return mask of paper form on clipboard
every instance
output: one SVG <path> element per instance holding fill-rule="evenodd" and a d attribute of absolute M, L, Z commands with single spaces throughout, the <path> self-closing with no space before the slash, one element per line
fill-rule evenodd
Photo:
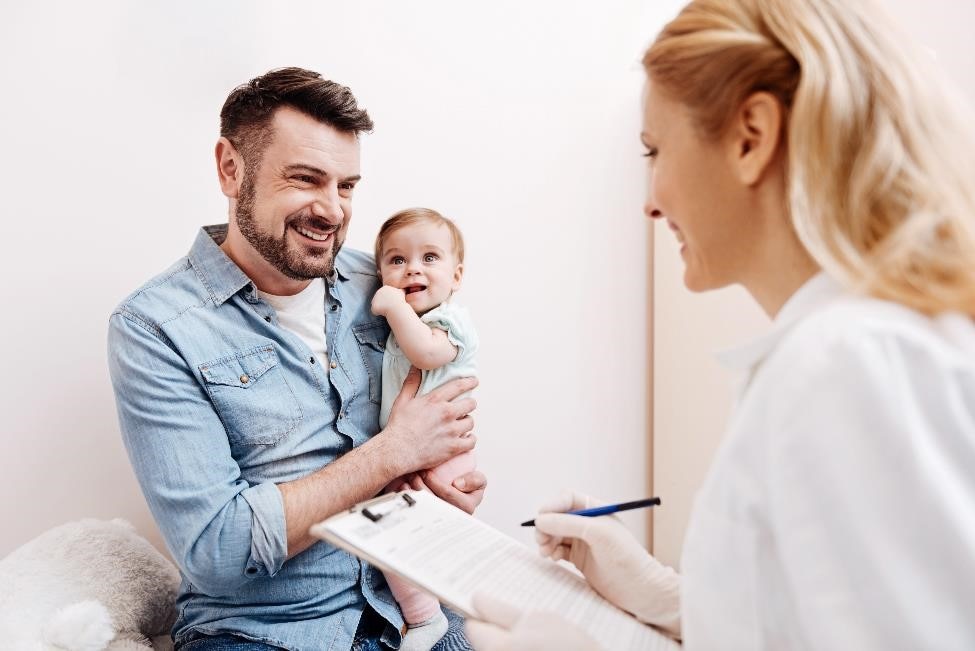
<path fill-rule="evenodd" d="M 443 603 L 468 616 L 478 617 L 471 598 L 478 591 L 505 601 L 520 609 L 550 611 L 558 613 L 588 633 L 607 649 L 624 649 L 636 651 L 672 651 L 680 648 L 679 644 L 609 603 L 588 586 L 581 576 L 559 563 L 540 557 L 536 551 L 438 498 L 428 491 L 404 491 L 370 500 L 313 526 L 311 533 L 371 563 L 386 572 L 393 572 L 437 596 Z"/>

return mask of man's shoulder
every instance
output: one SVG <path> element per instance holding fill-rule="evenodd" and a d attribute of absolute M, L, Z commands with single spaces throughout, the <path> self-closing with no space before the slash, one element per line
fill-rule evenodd
<path fill-rule="evenodd" d="M 343 292 L 350 297 L 359 297 L 368 303 L 381 283 L 380 277 L 376 268 L 373 255 L 359 250 L 343 248 L 336 257 L 336 268 L 340 277 L 346 281 Z"/>
<path fill-rule="evenodd" d="M 119 315 L 136 318 L 150 325 L 155 326 L 179 315 L 191 307 L 202 305 L 209 300 L 210 295 L 199 276 L 194 270 L 188 256 L 184 256 L 160 273 L 154 276 L 120 302 L 113 311 L 112 316 Z"/>
<path fill-rule="evenodd" d="M 342 273 L 348 276 L 356 275 L 369 277 L 374 279 L 378 279 L 378 273 L 373 254 L 364 251 L 343 247 L 338 254 L 336 258 L 336 265 L 340 273 Z"/>

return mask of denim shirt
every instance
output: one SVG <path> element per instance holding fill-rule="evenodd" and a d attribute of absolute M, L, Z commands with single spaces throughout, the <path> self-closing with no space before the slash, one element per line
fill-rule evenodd
<path fill-rule="evenodd" d="M 370 301 L 379 283 L 371 255 L 345 249 L 338 254 L 324 305 L 330 364 L 325 369 L 299 337 L 279 325 L 273 308 L 258 297 L 254 284 L 219 248 L 227 226 L 202 228 L 188 255 L 124 300 L 111 316 L 108 339 L 109 363 L 123 438 L 142 491 L 182 575 L 173 637 L 182 642 L 189 633 L 233 632 L 292 650 L 349 649 L 366 601 L 389 622 L 383 640 L 397 646 L 403 620 L 379 570 L 322 541 L 288 561 L 283 499 L 276 484 L 308 476 L 378 432 L 383 349 L 390 330 L 384 319 L 371 315 Z"/>

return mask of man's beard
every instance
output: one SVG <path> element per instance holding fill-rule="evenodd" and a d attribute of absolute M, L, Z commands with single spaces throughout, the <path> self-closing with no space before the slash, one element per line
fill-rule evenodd
<path fill-rule="evenodd" d="M 339 227 L 328 224 L 326 220 L 312 216 L 308 211 L 302 211 L 289 216 L 285 221 L 285 228 L 279 239 L 271 233 L 261 230 L 254 216 L 254 207 L 256 195 L 253 181 L 245 175 L 240 191 L 235 213 L 237 226 L 243 236 L 263 258 L 288 277 L 297 280 L 308 280 L 321 277 L 326 278 L 332 276 L 335 258 L 345 240 L 340 238 Z M 308 249 L 299 245 L 289 247 L 286 230 L 294 225 L 305 225 L 320 231 L 333 232 L 332 248 L 326 249 L 322 248 Z"/>

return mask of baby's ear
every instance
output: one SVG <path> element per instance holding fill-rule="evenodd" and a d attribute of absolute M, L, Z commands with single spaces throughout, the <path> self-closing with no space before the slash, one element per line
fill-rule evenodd
<path fill-rule="evenodd" d="M 461 282 L 463 277 L 463 263 L 458 263 L 455 268 L 454 274 L 453 276 L 454 280 L 453 289 L 455 291 L 460 289 Z"/>

